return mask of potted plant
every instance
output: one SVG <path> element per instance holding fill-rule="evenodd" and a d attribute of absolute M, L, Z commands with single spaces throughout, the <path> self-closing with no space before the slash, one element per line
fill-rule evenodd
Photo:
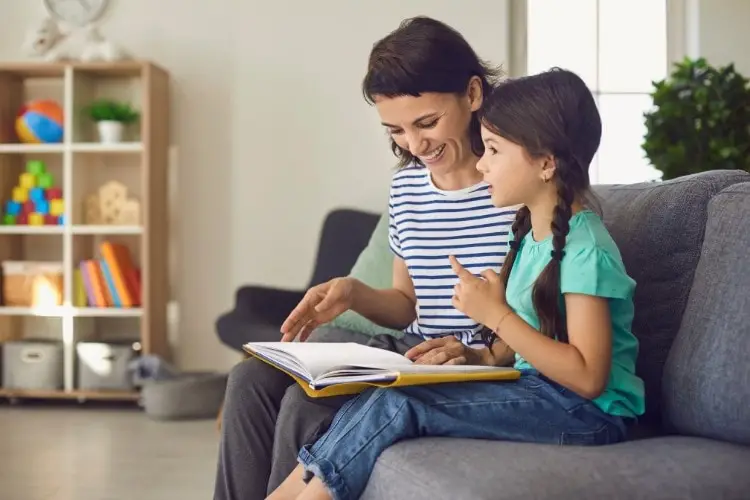
<path fill-rule="evenodd" d="M 139 113 L 133 109 L 131 105 L 127 103 L 109 99 L 102 99 L 95 101 L 85 108 L 85 111 L 91 119 L 97 123 L 100 142 L 105 143 L 117 143 L 122 141 L 124 126 L 138 121 Z"/>
<path fill-rule="evenodd" d="M 665 80 L 654 82 L 652 94 L 654 109 L 644 114 L 646 131 L 642 148 L 654 167 L 663 173 L 662 181 L 707 170 L 726 169 L 739 169 L 750 171 L 750 89 L 747 79 L 736 71 L 733 64 L 717 68 L 708 64 L 704 58 L 692 60 L 687 58 L 675 66 L 671 74 Z"/>

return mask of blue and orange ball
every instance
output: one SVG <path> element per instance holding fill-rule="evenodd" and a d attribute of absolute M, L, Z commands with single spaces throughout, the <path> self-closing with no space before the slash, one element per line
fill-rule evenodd
<path fill-rule="evenodd" d="M 16 132 L 20 141 L 24 143 L 60 143 L 63 139 L 63 109 L 57 102 L 50 100 L 35 100 L 29 102 L 21 108 L 16 118 Z"/>

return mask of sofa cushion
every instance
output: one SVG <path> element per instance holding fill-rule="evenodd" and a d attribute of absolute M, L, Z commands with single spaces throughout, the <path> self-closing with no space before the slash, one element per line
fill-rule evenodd
<path fill-rule="evenodd" d="M 747 259 L 750 254 L 750 182 L 730 186 L 714 197 L 709 204 L 704 244 L 680 330 L 676 338 L 665 366 L 663 403 L 665 421 L 671 429 L 683 434 L 702 436 L 741 443 L 750 444 L 750 328 L 750 266 Z"/>
<path fill-rule="evenodd" d="M 435 438 L 405 441 L 386 450 L 377 462 L 361 500 L 382 500 L 398 498 L 436 500 L 569 499 L 701 499 L 713 498 L 732 499 L 746 498 L 750 488 L 750 477 L 746 469 L 750 459 L 750 448 L 701 438 L 679 437 L 663 437 L 606 446 L 592 447 L 537 445 L 521 443 Z"/>
<path fill-rule="evenodd" d="M 393 264 L 393 255 L 388 244 L 388 229 L 389 219 L 386 211 L 379 219 L 366 247 L 358 257 L 349 275 L 376 289 L 392 288 Z M 353 311 L 349 310 L 339 316 L 329 323 L 330 326 L 349 330 L 370 335 L 386 334 L 401 338 L 405 332 L 382 327 Z"/>
<path fill-rule="evenodd" d="M 704 234 L 708 200 L 725 187 L 750 179 L 750 174 L 742 171 L 709 171 L 663 182 L 610 186 L 596 186 L 595 192 L 601 203 L 603 219 L 619 247 L 627 270 L 636 282 L 634 332 L 640 343 L 637 371 L 644 380 L 646 388 L 646 414 L 643 419 L 644 423 L 659 424 L 661 387 L 663 366 L 680 325 L 700 253 Z"/>

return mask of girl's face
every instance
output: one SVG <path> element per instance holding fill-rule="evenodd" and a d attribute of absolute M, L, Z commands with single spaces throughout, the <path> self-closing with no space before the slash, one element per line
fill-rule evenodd
<path fill-rule="evenodd" d="M 482 139 L 485 145 L 485 152 L 477 164 L 476 169 L 483 174 L 484 181 L 489 184 L 493 205 L 497 207 L 506 207 L 532 203 L 540 193 L 545 191 L 545 176 L 550 179 L 553 172 L 550 168 L 548 160 L 532 158 L 523 147 L 508 140 L 494 133 L 482 125 L 481 129 Z"/>
<path fill-rule="evenodd" d="M 481 85 L 463 96 L 447 93 L 425 93 L 418 97 L 402 96 L 392 98 L 376 96 L 375 105 L 382 122 L 397 145 L 420 159 L 425 166 L 434 174 L 441 175 L 465 166 L 477 158 L 472 152 L 469 134 L 469 126 L 472 114 L 481 104 Z"/>

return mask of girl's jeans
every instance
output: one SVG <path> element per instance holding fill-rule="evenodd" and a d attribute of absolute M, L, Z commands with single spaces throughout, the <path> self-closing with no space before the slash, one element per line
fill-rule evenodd
<path fill-rule="evenodd" d="M 516 441 L 568 445 L 599 445 L 617 442 L 625 439 L 625 424 L 621 418 L 606 414 L 589 401 L 533 371 L 525 371 L 518 381 L 441 384 L 383 389 L 370 389 L 345 404 L 336 415 L 329 429 L 314 444 L 303 446 L 298 457 L 309 479 L 313 473 L 324 483 L 336 500 L 358 499 L 364 490 L 376 461 L 383 451 L 398 441 L 426 436 Z"/>

